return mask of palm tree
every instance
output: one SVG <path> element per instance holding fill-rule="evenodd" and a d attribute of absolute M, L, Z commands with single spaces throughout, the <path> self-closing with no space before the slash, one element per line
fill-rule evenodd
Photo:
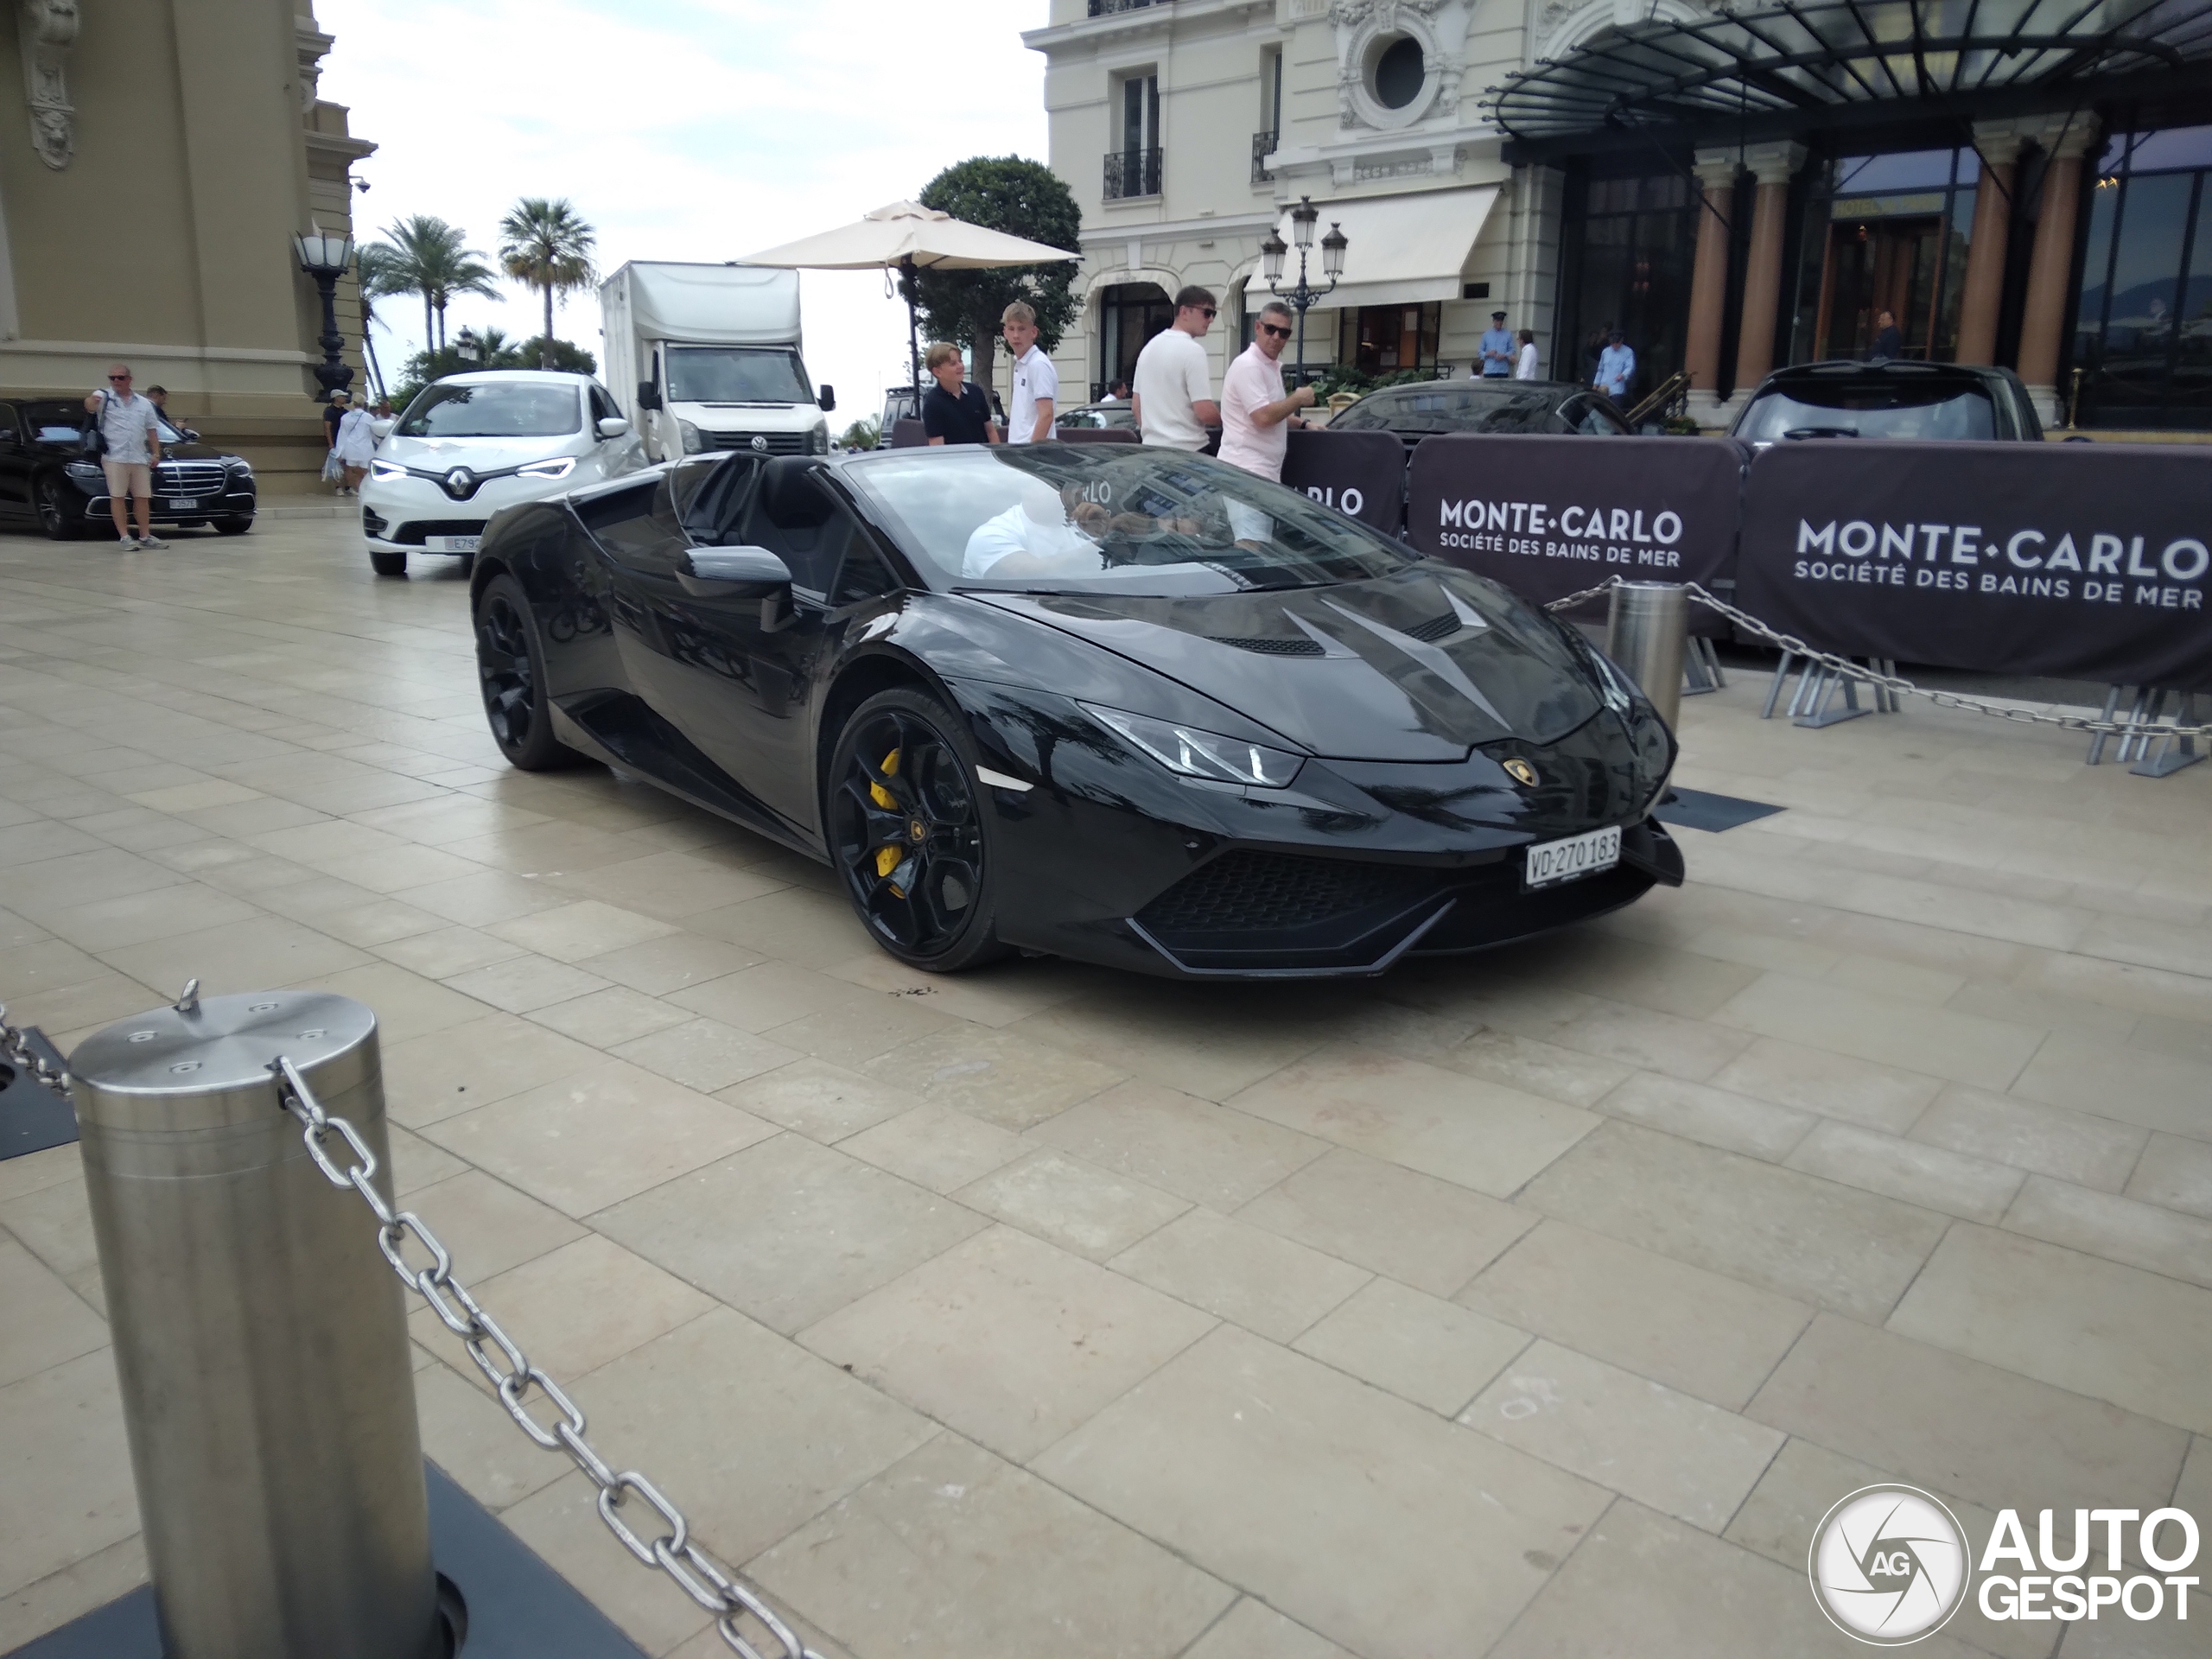
<path fill-rule="evenodd" d="M 477 251 L 466 248 L 463 232 L 435 216 L 417 214 L 397 220 L 385 232 L 386 241 L 364 245 L 361 257 L 376 269 L 379 294 L 419 293 L 424 304 L 426 347 L 444 348 L 446 306 L 454 296 L 467 294 L 496 297 L 493 270 Z"/>
<path fill-rule="evenodd" d="M 593 259 L 596 232 L 577 214 L 569 199 L 522 198 L 500 223 L 500 257 L 507 276 L 542 293 L 543 301 L 543 338 L 549 345 L 553 336 L 555 296 L 588 287 L 596 279 Z"/>
<path fill-rule="evenodd" d="M 356 274 L 365 355 L 380 398 L 386 390 L 372 344 L 373 301 L 395 291 L 391 287 L 391 250 L 382 242 L 360 245 L 356 252 Z"/>

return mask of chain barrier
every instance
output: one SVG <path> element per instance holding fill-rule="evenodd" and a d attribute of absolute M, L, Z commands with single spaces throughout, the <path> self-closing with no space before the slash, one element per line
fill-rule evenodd
<path fill-rule="evenodd" d="M 1847 658 L 1817 650 L 1801 639 L 1782 633 L 1752 615 L 1715 596 L 1697 582 L 1683 583 L 1688 596 L 1739 626 L 1795 656 L 1863 684 L 1926 699 L 1936 705 L 2027 724 L 2044 725 L 2087 733 L 2158 739 L 2212 737 L 2212 726 L 2124 721 L 2064 715 L 2007 706 L 1967 695 L 1924 688 L 1898 676 L 1881 673 Z M 1617 575 L 1605 582 L 1544 604 L 1546 611 L 1563 611 L 1605 594 L 1625 582 Z"/>
<path fill-rule="evenodd" d="M 456 1336 L 518 1427 L 540 1448 L 564 1452 L 596 1487 L 598 1514 L 618 1541 L 641 1565 L 663 1571 L 701 1608 L 715 1617 L 721 1641 L 741 1659 L 816 1659 L 777 1611 L 694 1540 L 686 1516 L 645 1475 L 634 1470 L 615 1471 L 588 1441 L 585 1413 L 496 1322 L 455 1274 L 451 1254 L 418 1215 L 387 1205 L 374 1185 L 379 1162 L 352 1122 L 326 1112 L 294 1064 L 281 1057 L 272 1064 L 285 1109 L 301 1124 L 307 1149 L 319 1171 L 334 1186 L 357 1192 L 378 1222 L 378 1247 L 397 1276 L 426 1301 L 442 1324 Z M 633 1497 L 652 1511 L 660 1523 L 639 1532 L 623 1518 L 623 1505 Z M 753 1645 L 736 1622 L 745 1614 L 758 1621 L 778 1646 L 769 1654 Z M 552 1405 L 559 1418 L 549 1427 L 532 1414 L 533 1389 Z M 431 1258 L 428 1267 L 412 1267 L 404 1257 L 410 1235 Z M 326 1143 L 333 1135 L 344 1143 L 343 1164 Z"/>
<path fill-rule="evenodd" d="M 66 1101 L 68 1097 L 67 1086 L 68 1074 L 65 1068 L 56 1066 L 33 1046 L 26 1031 L 7 1023 L 5 1003 L 0 1003 L 0 1060 L 4 1060 Z"/>

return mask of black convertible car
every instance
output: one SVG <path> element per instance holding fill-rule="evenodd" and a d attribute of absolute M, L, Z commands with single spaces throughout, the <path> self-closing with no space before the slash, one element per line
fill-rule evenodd
<path fill-rule="evenodd" d="M 709 455 L 502 512 L 489 526 L 471 582 L 481 687 L 493 734 L 514 765 L 537 770 L 595 756 L 830 864 L 873 936 L 908 964 L 949 971 L 1018 947 L 1173 976 L 1374 974 L 1406 955 L 1484 947 L 1610 911 L 1682 875 L 1679 850 L 1650 816 L 1675 756 L 1673 735 L 1624 677 L 1571 629 L 1482 578 L 1429 561 L 1294 492 L 1217 462 L 1158 447 L 1050 445 L 893 450 L 842 458 Z"/>

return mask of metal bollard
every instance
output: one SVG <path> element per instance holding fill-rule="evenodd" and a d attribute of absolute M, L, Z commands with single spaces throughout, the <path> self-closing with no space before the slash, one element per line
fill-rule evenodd
<path fill-rule="evenodd" d="M 379 1159 L 378 1190 L 391 1193 L 375 1016 L 364 1004 L 331 994 L 284 991 L 195 999 L 189 989 L 181 1003 L 102 1029 L 71 1056 L 72 1089 L 165 1659 L 429 1659 L 444 1653 L 401 1286 L 379 1253 L 373 1221 L 318 1173 L 268 1067 L 280 1052 L 292 1059 L 331 1110 L 350 1118 Z"/>
<path fill-rule="evenodd" d="M 1687 597 L 1680 585 L 1652 582 L 1624 582 L 1611 590 L 1605 648 L 1608 656 L 1635 680 L 1671 730 L 1676 727 L 1679 714 L 1687 635 Z"/>

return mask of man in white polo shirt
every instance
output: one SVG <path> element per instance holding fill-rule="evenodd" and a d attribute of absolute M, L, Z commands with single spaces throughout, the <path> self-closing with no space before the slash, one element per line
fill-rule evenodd
<path fill-rule="evenodd" d="M 1224 375 L 1220 404 L 1224 433 L 1218 454 L 1221 460 L 1270 480 L 1280 481 L 1290 427 L 1302 425 L 1296 412 L 1314 404 L 1316 395 L 1311 386 L 1301 386 L 1285 395 L 1279 359 L 1294 331 L 1293 315 L 1287 305 L 1272 300 L 1263 307 L 1255 321 L 1254 343 L 1232 362 Z"/>
<path fill-rule="evenodd" d="M 127 364 L 111 364 L 106 390 L 92 391 L 84 401 L 87 412 L 96 416 L 102 439 L 101 461 L 105 477 L 112 518 L 122 550 L 159 549 L 168 545 L 154 536 L 150 526 L 151 473 L 160 460 L 159 413 L 152 401 L 133 391 L 132 373 Z M 126 514 L 126 503 L 135 500 L 138 533 L 134 539 Z"/>
<path fill-rule="evenodd" d="M 1207 353 L 1199 341 L 1209 331 L 1218 308 L 1213 294 L 1200 286 L 1186 286 L 1175 296 L 1176 313 L 1173 325 L 1146 342 L 1135 369 L 1133 410 L 1144 442 L 1202 451 L 1209 440 L 1208 428 L 1220 425 L 1219 408 L 1212 398 Z"/>
<path fill-rule="evenodd" d="M 1033 307 L 1017 301 L 1007 306 L 1002 315 L 1002 332 L 1014 361 L 1013 391 L 1008 410 L 1008 442 L 1018 445 L 1046 441 L 1052 437 L 1058 387 L 1057 370 L 1050 360 L 1036 346 L 1039 332 Z"/>

